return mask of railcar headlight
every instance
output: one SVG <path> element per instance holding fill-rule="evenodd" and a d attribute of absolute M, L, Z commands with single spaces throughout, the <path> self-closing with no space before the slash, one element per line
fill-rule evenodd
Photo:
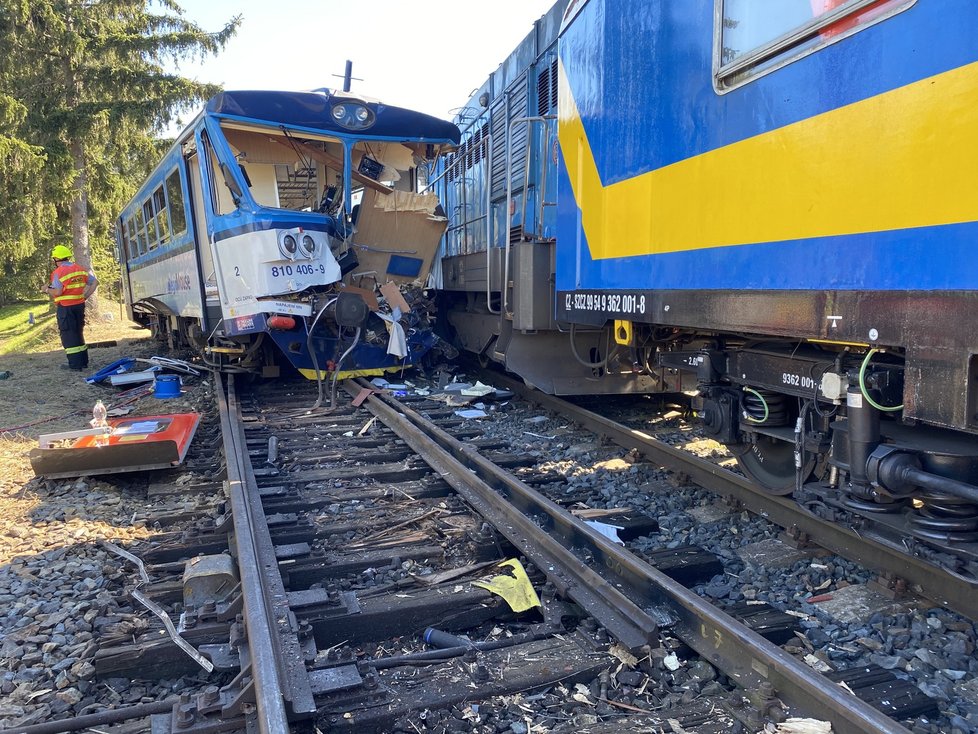
<path fill-rule="evenodd" d="M 316 249 L 316 241 L 309 235 L 307 234 L 302 237 L 300 245 L 303 252 L 306 256 L 311 258 L 314 257 Z"/>
<path fill-rule="evenodd" d="M 280 241 L 280 250 L 285 257 L 292 260 L 295 257 L 298 247 L 296 239 L 292 234 L 285 234 Z"/>
<path fill-rule="evenodd" d="M 357 101 L 347 101 L 342 103 L 338 103 L 332 107 L 331 114 L 335 122 L 342 127 L 353 130 L 362 130 L 370 127 L 376 122 L 376 114 L 367 104 Z"/>

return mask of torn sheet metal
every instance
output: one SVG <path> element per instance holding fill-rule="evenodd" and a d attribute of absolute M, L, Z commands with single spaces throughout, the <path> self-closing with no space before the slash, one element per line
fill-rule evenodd
<path fill-rule="evenodd" d="M 30 451 L 29 458 L 36 475 L 51 478 L 76 477 L 170 468 L 179 465 L 184 459 L 200 421 L 200 415 L 196 413 L 131 417 L 108 420 L 108 429 L 95 428 L 43 435 L 39 437 L 39 447 Z"/>

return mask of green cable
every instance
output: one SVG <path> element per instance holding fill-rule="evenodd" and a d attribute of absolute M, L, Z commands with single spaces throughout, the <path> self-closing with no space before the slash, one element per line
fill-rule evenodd
<path fill-rule="evenodd" d="M 744 386 L 743 390 L 756 396 L 761 402 L 764 408 L 764 416 L 760 419 L 755 419 L 744 409 L 744 416 L 748 422 L 759 423 L 763 423 L 769 418 L 769 408 L 765 399 L 761 393 L 749 387 Z"/>
<path fill-rule="evenodd" d="M 897 406 L 887 407 L 878 404 L 871 398 L 865 385 L 865 372 L 872 356 L 881 350 L 875 348 L 871 348 L 866 355 L 859 370 L 858 381 L 859 387 L 862 395 L 869 404 L 878 410 L 885 412 L 895 412 L 903 409 L 903 403 Z"/>

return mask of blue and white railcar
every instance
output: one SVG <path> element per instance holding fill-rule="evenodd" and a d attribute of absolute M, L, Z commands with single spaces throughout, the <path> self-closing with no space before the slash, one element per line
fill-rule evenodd
<path fill-rule="evenodd" d="M 445 220 L 435 195 L 417 193 L 429 167 L 460 139 L 456 126 L 431 116 L 324 89 L 313 92 L 226 91 L 210 100 L 196 120 L 184 131 L 118 218 L 117 228 L 126 297 L 132 316 L 193 345 L 217 366 L 272 372 L 282 356 L 309 378 L 326 372 L 377 373 L 417 361 L 435 342 L 422 292 Z"/>

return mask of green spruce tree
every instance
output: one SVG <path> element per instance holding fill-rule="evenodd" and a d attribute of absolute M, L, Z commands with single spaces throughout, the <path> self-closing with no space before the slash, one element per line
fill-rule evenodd
<path fill-rule="evenodd" d="M 192 80 L 171 71 L 179 62 L 218 53 L 237 30 L 241 16 L 233 18 L 220 31 L 209 33 L 185 17 L 182 7 L 170 0 L 0 0 L 0 95 L 0 146 L 5 170 L 8 148 L 16 152 L 22 178 L 40 172 L 32 188 L 7 201 L 15 211 L 0 218 L 0 257 L 9 249 L 15 259 L 28 239 L 46 253 L 56 239 L 70 239 L 78 264 L 91 268 L 94 256 L 111 250 L 111 220 L 116 209 L 126 199 L 160 147 L 151 136 L 163 130 L 173 116 L 214 95 L 220 88 Z M 36 219 L 46 201 L 56 210 L 57 222 L 41 224 Z M 16 137 L 3 138 L 5 128 L 16 122 Z M 20 233 L 20 238 L 7 240 L 8 230 Z"/>

